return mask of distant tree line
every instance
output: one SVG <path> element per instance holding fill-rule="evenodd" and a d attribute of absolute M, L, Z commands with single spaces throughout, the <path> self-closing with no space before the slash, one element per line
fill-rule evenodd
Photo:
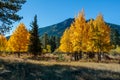
<path fill-rule="evenodd" d="M 46 34 L 45 32 L 44 35 L 40 38 L 41 40 L 43 51 L 43 53 L 48 52 L 54 52 L 59 46 L 60 38 L 56 36 L 48 36 L 47 32 Z"/>
<path fill-rule="evenodd" d="M 120 46 L 120 34 L 118 30 L 113 28 L 111 28 L 111 34 L 110 32 L 111 40 L 111 44 L 115 46 L 113 46 L 114 48 L 114 49 L 118 46 Z"/>

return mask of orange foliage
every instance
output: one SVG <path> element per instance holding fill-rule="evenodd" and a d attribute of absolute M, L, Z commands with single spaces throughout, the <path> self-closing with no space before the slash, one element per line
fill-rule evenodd
<path fill-rule="evenodd" d="M 27 51 L 29 42 L 29 37 L 30 35 L 25 26 L 23 23 L 20 23 L 19 25 L 13 33 L 8 41 L 7 46 L 7 51 L 13 51 L 18 52 Z"/>

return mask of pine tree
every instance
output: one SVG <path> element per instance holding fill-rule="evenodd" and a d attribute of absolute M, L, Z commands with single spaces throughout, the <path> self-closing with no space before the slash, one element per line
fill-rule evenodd
<path fill-rule="evenodd" d="M 56 48 L 56 37 L 55 36 L 51 36 L 49 40 L 49 44 L 51 45 L 51 52 L 54 52 Z"/>
<path fill-rule="evenodd" d="M 24 24 L 22 23 L 19 24 L 19 25 L 13 33 L 8 41 L 7 46 L 7 51 L 13 52 L 17 52 L 18 53 L 18 57 L 20 57 L 20 52 L 26 52 L 28 48 L 29 38 L 29 33 L 26 28 Z"/>
<path fill-rule="evenodd" d="M 34 20 L 31 25 L 32 29 L 30 32 L 30 41 L 28 51 L 34 55 L 36 57 L 40 52 L 41 54 L 42 48 L 41 50 L 41 45 L 38 32 L 38 28 L 37 19 L 37 15 L 35 15 Z"/>
<path fill-rule="evenodd" d="M 0 22 L 2 22 L 2 25 L 0 25 L 0 33 L 4 33 L 9 30 L 12 26 L 10 26 L 11 24 L 22 19 L 22 17 L 21 17 L 17 14 L 16 13 L 21 9 L 22 5 L 23 4 L 27 1 L 25 0 L 0 0 Z"/>
<path fill-rule="evenodd" d="M 115 46 L 113 47 L 114 49 L 118 47 L 116 46 L 119 45 L 120 47 L 120 35 L 117 29 L 115 29 L 111 28 L 111 36 L 110 34 L 111 38 L 111 44 Z"/>
<path fill-rule="evenodd" d="M 60 44 L 60 37 L 57 37 L 56 35 L 56 48 L 59 48 Z"/>
<path fill-rule="evenodd" d="M 49 42 L 49 38 L 47 33 L 44 33 L 42 41 L 43 48 L 46 49 L 47 46 Z"/>

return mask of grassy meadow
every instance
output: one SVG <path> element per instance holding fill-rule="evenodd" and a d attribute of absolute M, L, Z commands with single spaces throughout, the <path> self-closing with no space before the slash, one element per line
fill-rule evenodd
<path fill-rule="evenodd" d="M 104 63 L 86 62 L 77 61 L 73 62 L 67 62 L 49 61 L 41 61 L 29 59 L 16 58 L 8 57 L 0 57 L 0 80 L 119 80 L 120 78 L 120 64 L 112 63 Z"/>

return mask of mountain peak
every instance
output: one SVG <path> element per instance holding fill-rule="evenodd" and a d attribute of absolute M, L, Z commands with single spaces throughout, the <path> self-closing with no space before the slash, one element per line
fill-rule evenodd
<path fill-rule="evenodd" d="M 74 18 L 69 18 L 59 23 L 51 25 L 52 26 L 42 27 L 44 28 L 39 28 L 39 31 L 40 35 L 44 35 L 42 34 L 46 33 L 50 36 L 51 35 L 56 36 L 60 36 L 58 37 L 62 36 L 62 35 L 64 31 L 68 26 L 69 28 L 71 24 L 74 20 Z"/>

